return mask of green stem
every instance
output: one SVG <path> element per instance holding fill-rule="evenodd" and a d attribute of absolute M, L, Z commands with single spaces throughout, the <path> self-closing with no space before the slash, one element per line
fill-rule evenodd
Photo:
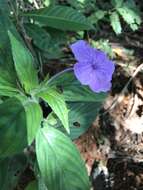
<path fill-rule="evenodd" d="M 56 74 L 48 80 L 48 85 L 50 83 L 55 79 L 62 74 L 66 72 L 73 71 L 73 67 L 69 68 L 68 68 Z"/>

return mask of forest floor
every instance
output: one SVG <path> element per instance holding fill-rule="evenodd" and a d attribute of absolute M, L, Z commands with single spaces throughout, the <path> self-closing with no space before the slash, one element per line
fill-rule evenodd
<path fill-rule="evenodd" d="M 113 38 L 113 36 L 107 36 L 111 43 L 112 48 L 116 56 L 115 60 L 116 64 L 116 70 L 113 77 L 112 84 L 112 89 L 109 95 L 105 101 L 99 116 L 88 131 L 78 139 L 75 142 L 82 156 L 86 163 L 87 168 L 92 181 L 94 190 L 143 190 L 143 43 L 142 31 L 138 31 L 137 33 L 126 33 L 123 38 Z M 129 54 L 129 50 L 133 50 L 133 55 Z"/>

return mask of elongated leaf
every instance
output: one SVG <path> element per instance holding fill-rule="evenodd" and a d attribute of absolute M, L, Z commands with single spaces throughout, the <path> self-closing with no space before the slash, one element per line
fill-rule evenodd
<path fill-rule="evenodd" d="M 124 1 L 125 0 L 111 0 L 112 5 L 116 8 L 117 8 L 121 7 Z"/>
<path fill-rule="evenodd" d="M 70 135 L 71 139 L 76 139 L 88 130 L 89 128 L 95 120 L 98 115 L 100 109 L 102 105 L 102 102 L 79 102 L 77 103 L 72 103 L 68 104 L 69 112 L 69 119 L 70 131 L 71 131 Z"/>
<path fill-rule="evenodd" d="M 0 0 L 0 7 L 2 8 L 6 8 L 7 7 L 6 4 L 7 4 L 5 0 Z"/>
<path fill-rule="evenodd" d="M 119 16 L 117 12 L 114 12 L 110 15 L 110 19 L 111 25 L 113 29 L 116 34 L 120 34 L 122 30 L 120 21 Z"/>
<path fill-rule="evenodd" d="M 38 102 L 34 97 L 34 99 L 30 98 L 25 97 L 27 96 L 17 95 L 16 98 L 21 101 L 22 104 L 25 111 L 26 124 L 27 132 L 27 139 L 28 145 L 30 145 L 36 136 L 37 132 L 41 125 L 41 122 L 43 118 L 43 116 L 41 108 Z"/>
<path fill-rule="evenodd" d="M 44 182 L 42 177 L 40 176 L 39 175 L 38 182 L 38 190 L 48 190 Z"/>
<path fill-rule="evenodd" d="M 86 86 L 81 85 L 77 79 L 75 77 L 73 73 L 74 72 L 65 72 L 60 75 L 52 80 L 50 80 L 49 84 L 50 86 L 54 86 L 56 85 L 63 93 L 64 98 L 66 101 L 73 102 L 77 101 L 82 102 L 99 102 L 104 100 L 107 95 L 106 93 L 97 93 L 93 92 Z"/>
<path fill-rule="evenodd" d="M 47 102 L 54 112 L 59 118 L 67 131 L 69 134 L 69 130 L 68 115 L 68 110 L 66 106 L 66 104 L 62 95 L 58 93 L 55 89 L 49 87 L 41 89 L 39 93 L 37 93 L 37 96 L 41 97 L 43 100 Z"/>
<path fill-rule="evenodd" d="M 69 30 L 73 31 L 82 30 L 87 30 L 92 28 L 92 26 L 90 23 L 82 14 L 75 10 L 69 7 L 63 6 L 52 6 L 54 7 L 45 8 L 34 11 L 32 11 L 26 14 L 23 15 L 34 19 L 36 21 L 45 26 L 48 26 L 62 30 Z"/>
<path fill-rule="evenodd" d="M 56 1 L 57 0 L 44 0 L 44 5 L 48 7 L 48 6 L 52 6 L 55 5 Z"/>
<path fill-rule="evenodd" d="M 48 53 L 46 52 L 44 53 L 44 57 L 47 59 L 61 59 L 59 58 L 64 56 L 64 54 L 61 47 L 62 45 L 67 43 L 68 37 L 68 35 L 66 31 L 64 31 L 57 29 L 49 27 L 46 27 L 47 30 L 51 37 L 49 49 L 48 47 Z"/>
<path fill-rule="evenodd" d="M 18 93 L 19 91 L 17 86 L 16 85 L 16 80 L 15 76 L 10 76 L 15 74 L 13 72 L 13 71 L 11 68 L 9 71 L 5 66 L 4 66 L 0 64 L 0 96 L 10 96 L 10 97 Z M 1 53 L 0 56 L 1 58 Z M 11 70 L 11 74 L 10 71 L 10 70 Z"/>
<path fill-rule="evenodd" d="M 15 188 L 18 182 L 19 178 L 21 174 L 24 170 L 27 164 L 27 160 L 25 155 L 23 154 L 19 154 L 21 155 L 15 155 L 17 156 L 7 158 L 0 160 L 0 189 L 3 190 L 11 190 Z"/>
<path fill-rule="evenodd" d="M 0 157 L 10 156 L 13 154 L 18 153 L 23 151 L 27 144 L 26 141 L 27 136 L 26 129 L 26 121 L 25 112 L 24 108 L 19 100 L 15 98 L 11 98 L 6 101 L 0 104 L 0 147 Z"/>
<path fill-rule="evenodd" d="M 12 97 L 18 94 L 19 93 L 18 89 L 7 86 L 1 85 L 0 83 L 0 96 L 5 96 Z"/>
<path fill-rule="evenodd" d="M 38 190 L 38 184 L 36 180 L 35 180 L 31 182 L 30 182 L 26 188 L 25 190 Z"/>
<path fill-rule="evenodd" d="M 31 101 L 28 101 L 24 106 L 26 115 L 27 127 L 27 132 L 28 144 L 30 145 L 36 136 L 37 132 L 41 125 L 40 126 L 43 117 L 42 115 L 42 111 L 39 104 L 35 102 Z"/>
<path fill-rule="evenodd" d="M 73 7 L 78 10 L 83 10 L 85 8 L 84 5 L 84 3 L 87 1 L 73 0 L 67 0 L 68 3 Z M 90 1 L 87 2 L 90 3 Z"/>
<path fill-rule="evenodd" d="M 42 176 L 48 189 L 49 190 L 82 190 L 88 190 L 90 189 L 89 184 L 89 182 L 87 174 L 84 163 L 81 159 L 80 155 L 75 146 L 69 139 L 69 138 L 62 133 L 55 129 L 51 127 L 48 126 L 40 129 L 36 139 L 36 153 L 39 166 L 41 173 Z"/>
<path fill-rule="evenodd" d="M 38 190 L 48 190 L 46 186 L 42 177 L 41 178 L 41 173 L 40 173 L 38 164 L 37 161 L 34 168 L 34 172 L 38 183 L 37 186 L 38 184 Z"/>
<path fill-rule="evenodd" d="M 62 44 L 67 42 L 68 38 L 67 36 L 68 36 L 66 31 L 62 31 L 54 28 L 48 27 L 47 26 L 47 30 L 51 37 L 51 42 L 50 43 L 53 47 L 55 43 L 55 45 L 57 45 Z"/>
<path fill-rule="evenodd" d="M 100 20 L 104 18 L 104 17 L 107 13 L 107 12 L 100 9 L 97 9 L 96 11 L 91 14 L 88 18 L 91 22 L 91 23 L 95 24 L 96 23 Z"/>
<path fill-rule="evenodd" d="M 0 85 L 2 90 L 4 87 L 5 86 L 12 87 L 16 88 L 17 86 L 17 78 L 12 59 L 12 55 L 10 49 L 10 45 L 8 36 L 7 31 L 7 30 L 11 30 L 12 31 L 16 34 L 17 34 L 17 32 L 13 24 L 9 18 L 8 15 L 8 7 L 6 6 L 6 2 L 2 1 L 0 3 L 0 39 Z"/>
<path fill-rule="evenodd" d="M 98 102 L 75 102 L 71 103 L 68 103 L 67 105 L 69 110 L 69 120 L 70 132 L 69 137 L 73 140 L 77 139 L 80 136 L 86 132 L 95 120 L 97 116 L 102 105 L 102 103 Z M 51 125 L 49 126 L 57 127 L 60 131 L 65 132 L 65 131 L 60 121 L 60 120 L 57 119 L 53 113 L 52 112 L 49 116 L 48 114 L 47 122 Z"/>
<path fill-rule="evenodd" d="M 13 57 L 14 62 L 16 71 L 19 79 L 21 83 L 24 87 L 27 93 L 31 92 L 29 91 L 36 87 L 38 83 L 38 79 L 36 71 L 33 64 L 33 60 L 32 56 L 28 50 L 24 47 L 23 46 L 14 36 L 11 32 L 9 32 L 9 36 L 11 44 L 12 51 Z"/>
<path fill-rule="evenodd" d="M 7 66 L 9 65 L 6 66 L 7 63 L 5 63 L 6 60 L 9 61 L 8 59 L 3 59 L 4 55 L 5 56 L 7 55 L 5 54 L 0 53 L 0 59 L 1 57 L 0 62 L 0 85 L 3 89 L 6 85 L 6 87 L 17 88 L 16 79 L 16 73 L 14 72 L 13 71 L 12 67 Z M 14 76 L 11 76 L 12 75 Z"/>
<path fill-rule="evenodd" d="M 46 32 L 47 31 L 37 25 L 33 24 L 25 24 L 25 28 L 28 35 L 28 36 L 32 38 L 35 45 L 42 50 L 47 51 L 49 50 L 47 49 L 51 47 L 48 46 L 50 46 L 50 42 L 51 38 L 49 34 Z"/>

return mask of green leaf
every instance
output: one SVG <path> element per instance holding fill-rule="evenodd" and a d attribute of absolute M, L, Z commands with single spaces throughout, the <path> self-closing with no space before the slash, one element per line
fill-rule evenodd
<path fill-rule="evenodd" d="M 26 188 L 25 190 L 38 190 L 38 184 L 36 180 L 35 180 L 31 182 L 30 182 Z"/>
<path fill-rule="evenodd" d="M 36 138 L 36 153 L 38 162 L 42 177 L 48 189 L 49 190 L 58 190 L 88 190 L 90 189 L 88 176 L 87 173 L 84 163 L 81 158 L 80 155 L 75 146 L 70 140 L 69 138 L 59 131 L 51 127 L 47 126 L 45 127 L 40 129 L 38 134 Z"/>
<path fill-rule="evenodd" d="M 50 44 L 54 45 L 55 44 L 60 44 L 67 43 L 68 37 L 66 36 L 68 36 L 66 31 L 62 31 L 54 28 L 48 27 L 47 28 L 48 32 L 50 35 L 52 39 L 51 40 Z"/>
<path fill-rule="evenodd" d="M 45 6 L 48 6 L 46 7 L 51 6 L 55 5 L 56 1 L 57 0 L 44 0 L 44 2 L 43 2 Z"/>
<path fill-rule="evenodd" d="M 94 102 L 96 103 L 90 102 L 80 102 L 76 103 L 70 103 L 68 104 L 69 112 L 69 119 L 70 131 L 70 135 L 71 139 L 76 139 L 88 130 L 89 128 L 95 120 L 99 113 L 100 107 L 101 109 L 102 103 L 100 102 Z"/>
<path fill-rule="evenodd" d="M 27 162 L 26 156 L 23 154 L 19 154 L 21 155 L 15 155 L 17 156 L 7 158 L 0 160 L 0 189 L 3 190 L 10 190 L 15 189 L 16 186 L 18 182 L 19 178 L 21 174 L 24 170 L 26 168 Z"/>
<path fill-rule="evenodd" d="M 50 7 L 41 9 L 34 11 L 28 12 L 30 13 L 25 13 L 24 16 L 27 16 L 37 21 L 41 24 L 45 26 L 48 26 L 62 30 L 78 31 L 79 30 L 88 30 L 92 28 L 92 26 L 88 20 L 80 13 L 74 9 L 71 8 L 66 6 L 52 6 L 54 7 Z"/>
<path fill-rule="evenodd" d="M 41 176 L 39 176 L 38 181 L 38 190 L 48 190 Z M 39 173 L 40 173 L 40 172 L 39 171 Z"/>
<path fill-rule="evenodd" d="M 23 46 L 21 42 L 19 42 L 11 32 L 9 32 L 9 36 L 11 44 L 12 51 L 13 57 L 14 62 L 16 71 L 19 79 L 21 83 L 24 87 L 26 91 L 26 92 L 30 93 L 29 92 L 38 85 L 38 79 L 36 71 L 33 64 L 33 60 L 32 56 L 28 50 L 24 47 Z"/>
<path fill-rule="evenodd" d="M 61 47 L 64 45 L 62 44 L 66 44 L 68 39 L 67 38 L 68 34 L 64 31 L 49 27 L 46 27 L 46 29 L 50 35 L 51 37 L 51 39 L 49 43 L 50 44 L 48 48 L 48 51 L 42 53 L 45 53 L 43 54 L 46 59 L 59 59 L 64 56 L 64 54 Z"/>
<path fill-rule="evenodd" d="M 15 98 L 11 98 L 0 104 L 0 142 L 1 140 L 0 147 L 0 157 L 3 157 L 10 156 L 13 154 L 15 154 L 23 151 L 27 144 L 26 141 L 27 136 L 26 129 L 27 126 L 26 123 L 25 111 L 23 106 L 19 100 Z"/>
<path fill-rule="evenodd" d="M 13 72 L 13 68 L 11 66 L 5 65 L 9 62 L 9 58 L 4 60 L 3 61 L 3 56 L 8 56 L 5 54 L 0 53 L 0 59 L 1 57 L 0 64 L 0 91 L 10 88 L 11 88 L 12 91 L 18 91 L 16 81 L 16 74 L 17 73 Z M 6 61 L 8 62 L 5 62 Z"/>
<path fill-rule="evenodd" d="M 125 3 L 124 3 L 122 7 L 117 9 L 117 10 L 119 13 L 123 18 L 126 23 L 129 24 L 130 27 L 133 31 L 138 29 L 138 28 L 141 23 L 141 18 L 139 13 L 136 9 L 136 8 L 133 9 L 129 4 Z"/>
<path fill-rule="evenodd" d="M 7 8 L 7 5 L 6 7 L 7 3 L 5 0 L 0 0 L 0 7 L 3 8 Z"/>
<path fill-rule="evenodd" d="M 77 139 L 80 136 L 86 132 L 95 120 L 98 115 L 100 109 L 102 105 L 102 103 L 100 102 L 75 102 L 73 103 L 68 103 L 67 105 L 69 110 L 69 120 L 70 132 L 69 137 L 73 140 Z M 55 115 L 51 113 L 48 117 L 46 121 L 47 121 L 50 126 L 56 127 L 63 132 L 65 132 L 61 123 L 55 116 Z"/>
<path fill-rule="evenodd" d="M 36 136 L 37 132 L 41 125 L 41 122 L 43 118 L 43 116 L 41 108 L 38 102 L 35 97 L 29 98 L 25 97 L 27 96 L 17 95 L 16 98 L 21 101 L 22 104 L 24 108 L 25 112 L 26 121 L 27 135 L 27 139 L 28 145 L 30 145 Z"/>
<path fill-rule="evenodd" d="M 119 16 L 117 12 L 112 12 L 111 16 L 110 14 L 110 19 L 111 25 L 113 29 L 116 34 L 120 34 L 122 30 L 122 29 Z"/>
<path fill-rule="evenodd" d="M 67 1 L 70 5 L 71 6 L 76 9 L 79 10 L 80 10 L 84 9 L 84 5 L 82 1 L 81 3 L 81 0 L 67 0 Z"/>
<path fill-rule="evenodd" d="M 0 1 L 0 38 L 0 87 L 1 85 L 0 91 L 3 90 L 5 90 L 5 86 L 16 88 L 17 86 L 17 77 L 16 72 L 15 72 L 13 63 L 12 59 L 12 55 L 10 49 L 10 44 L 7 32 L 7 30 L 9 30 L 13 31 L 13 33 L 17 35 L 18 34 L 13 24 L 9 18 L 8 16 L 9 12 L 8 11 L 8 7 L 5 5 L 8 4 L 3 1 Z"/>
<path fill-rule="evenodd" d="M 5 96 L 12 97 L 18 94 L 19 93 L 18 89 L 7 86 L 2 85 L 1 83 L 0 85 L 0 96 Z M 0 79 L 1 81 L 1 77 Z"/>
<path fill-rule="evenodd" d="M 27 103 L 23 103 L 24 109 L 25 109 L 27 125 L 27 132 L 28 144 L 30 145 L 36 136 L 37 132 L 41 125 L 42 117 L 43 119 L 42 112 L 42 111 L 39 104 L 38 103 L 31 100 L 27 101 Z"/>
<path fill-rule="evenodd" d="M 117 8 L 121 7 L 124 1 L 125 0 L 111 0 L 112 5 L 116 8 Z"/>
<path fill-rule="evenodd" d="M 54 112 L 59 118 L 67 131 L 69 134 L 69 130 L 68 115 L 68 110 L 66 106 L 66 104 L 62 95 L 58 93 L 55 89 L 48 87 L 44 88 L 42 88 L 41 87 L 40 92 L 37 93 L 37 96 L 42 98 L 43 100 L 47 102 Z"/>
<path fill-rule="evenodd" d="M 107 12 L 99 9 L 97 10 L 87 18 L 91 21 L 91 23 L 95 24 L 96 23 L 100 20 L 104 18 Z"/>
<path fill-rule="evenodd" d="M 0 99 L 0 104 L 4 102 L 2 101 L 4 100 Z"/>
<path fill-rule="evenodd" d="M 50 47 L 50 42 L 51 38 L 49 34 L 42 28 L 35 24 L 25 24 L 25 28 L 28 35 L 28 36 L 32 38 L 35 45 L 42 50 L 47 51 L 48 51 L 49 45 Z"/>
<path fill-rule="evenodd" d="M 134 0 L 127 0 L 129 1 L 125 1 L 124 4 L 126 6 L 132 9 L 140 14 L 139 4 L 138 6 Z"/>
<path fill-rule="evenodd" d="M 2 60 L 2 55 L 3 56 L 0 52 L 0 59 L 1 57 L 0 64 L 0 96 L 10 96 L 10 97 L 18 93 L 19 91 L 19 90 L 16 83 L 16 73 L 14 73 L 12 68 L 4 65 L 5 60 Z M 6 62 L 5 64 L 7 64 Z M 2 61 L 2 64 L 1 62 Z"/>
<path fill-rule="evenodd" d="M 73 73 L 74 72 L 64 72 L 66 73 L 62 73 L 56 77 L 53 77 L 53 79 L 50 79 L 49 85 L 52 86 L 57 86 L 62 92 L 65 100 L 71 102 L 79 101 L 80 102 L 98 102 L 102 101 L 106 98 L 107 94 L 108 93 L 96 93 L 92 91 L 86 86 L 81 85 L 80 83 L 75 77 Z"/>

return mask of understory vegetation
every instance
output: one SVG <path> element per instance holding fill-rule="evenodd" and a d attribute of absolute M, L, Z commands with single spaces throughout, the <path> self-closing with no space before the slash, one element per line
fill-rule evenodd
<path fill-rule="evenodd" d="M 143 109 L 143 80 L 142 76 L 143 44 L 142 24 L 143 12 L 143 2 L 135 0 L 13 0 L 0 0 L 0 190 L 88 190 L 92 189 L 99 190 L 120 190 L 143 189 L 143 182 L 136 184 L 136 174 L 140 175 L 140 170 L 134 171 L 135 175 L 130 172 L 131 179 L 124 173 L 130 168 L 124 169 L 135 163 L 141 164 L 135 168 L 142 168 L 142 144 L 143 121 L 142 115 Z M 126 160 L 127 164 L 119 162 L 121 171 L 119 176 L 112 164 L 118 165 L 118 160 L 112 159 L 121 157 Z M 122 180 L 121 172 L 126 180 Z M 105 177 L 110 181 L 107 185 Z M 99 174 L 101 180 L 96 180 Z M 133 115 L 135 112 L 139 117 Z"/>

